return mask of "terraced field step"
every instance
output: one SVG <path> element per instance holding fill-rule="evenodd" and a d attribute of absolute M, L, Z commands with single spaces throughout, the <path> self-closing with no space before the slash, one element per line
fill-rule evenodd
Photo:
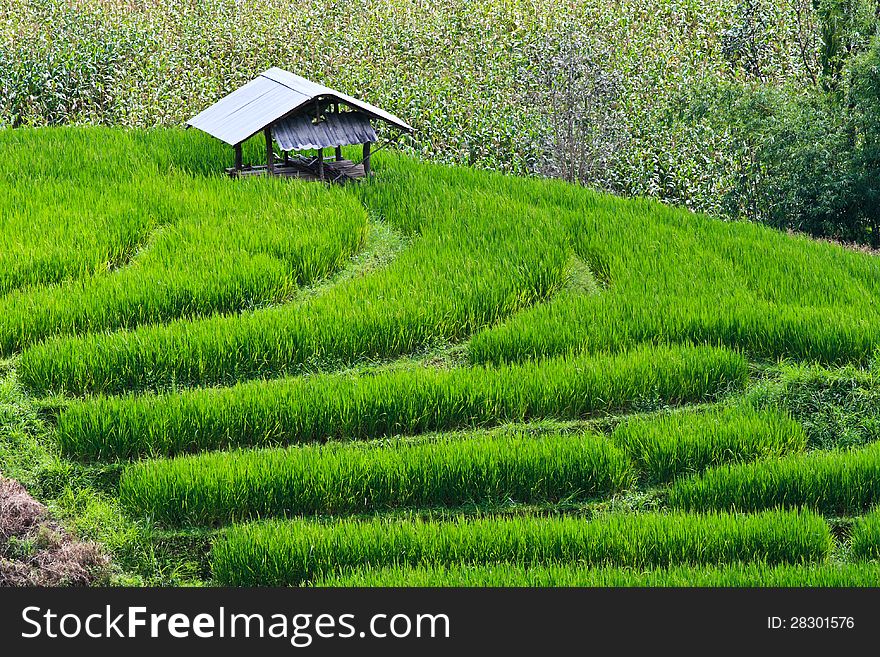
<path fill-rule="evenodd" d="M 774 507 L 806 507 L 830 515 L 857 514 L 880 502 L 880 443 L 866 448 L 848 451 L 820 451 L 745 464 L 725 465 L 713 468 L 700 475 L 678 480 L 669 491 L 668 502 L 673 507 L 692 510 L 731 509 L 750 511 Z"/>
<path fill-rule="evenodd" d="M 862 517 L 856 519 L 852 530 L 851 547 L 853 556 L 858 559 L 880 560 L 880 507 Z"/>
<path fill-rule="evenodd" d="M 173 394 L 91 399 L 71 404 L 59 417 L 58 436 L 62 448 L 67 455 L 89 459 L 168 455 L 234 447 L 303 443 L 338 438 L 367 438 L 489 425 L 542 417 L 573 419 L 624 408 L 642 399 L 670 404 L 708 400 L 725 391 L 744 385 L 748 378 L 748 362 L 736 353 L 719 348 L 684 346 L 660 347 L 643 346 L 620 354 L 563 358 L 518 365 L 441 370 L 429 368 L 389 370 L 369 375 L 324 375 L 244 384 L 222 389 L 205 389 Z"/>
<path fill-rule="evenodd" d="M 490 565 L 464 566 L 359 568 L 355 570 L 327 575 L 314 584 L 320 587 L 877 587 L 880 583 L 880 563 L 765 564 L 761 563 L 732 564 L 719 566 L 677 566 L 644 570 L 639 569 L 560 564 L 531 566 L 504 563 Z"/>
<path fill-rule="evenodd" d="M 445 437 L 428 441 L 394 441 L 375 445 L 349 442 L 315 446 L 216 453 L 165 460 L 144 461 L 129 467 L 121 478 L 120 499 L 132 512 L 169 524 L 207 525 L 274 516 L 346 514 L 405 507 L 456 506 L 468 503 L 548 503 L 588 499 L 614 494 L 634 484 L 635 476 L 628 457 L 605 437 L 587 434 L 530 436 L 529 434 Z"/>
<path fill-rule="evenodd" d="M 681 476 L 723 463 L 748 461 L 803 451 L 807 442 L 805 432 L 799 424 L 783 413 L 775 410 L 757 410 L 745 405 L 696 410 L 684 409 L 669 413 L 626 420 L 613 430 L 612 439 L 631 455 L 649 483 L 656 484 L 669 482 Z"/>
<path fill-rule="evenodd" d="M 225 586 L 296 585 L 320 580 L 332 573 L 365 567 L 406 566 L 446 566 L 457 564 L 517 563 L 523 565 L 559 563 L 642 567 L 675 564 L 712 564 L 754 561 L 769 563 L 796 563 L 822 561 L 829 555 L 833 542 L 828 524 L 814 512 L 774 510 L 753 515 L 660 513 L 602 515 L 590 521 L 574 518 L 490 518 L 441 522 L 431 521 L 343 520 L 328 524 L 305 521 L 271 522 L 232 526 L 213 544 L 211 561 L 214 579 Z"/>
<path fill-rule="evenodd" d="M 89 176 L 89 168 L 97 165 L 91 158 L 108 158 L 106 149 L 120 148 L 129 138 L 120 133 L 104 132 L 101 145 L 84 141 L 74 130 L 66 135 L 80 143 L 81 180 L 58 182 L 48 170 L 37 183 L 26 177 L 4 186 L 0 209 L 4 222 L 0 241 L 0 354 L 8 355 L 49 337 L 120 329 L 184 318 L 190 319 L 224 313 L 235 313 L 286 300 L 301 286 L 315 283 L 340 269 L 361 247 L 369 224 L 366 210 L 356 197 L 320 187 L 267 181 L 263 184 L 232 184 L 216 176 L 193 176 L 176 167 L 161 172 L 150 159 L 156 154 L 144 151 L 142 161 L 121 163 L 123 180 L 110 183 L 105 175 Z M 215 150 L 173 130 L 153 135 L 157 147 L 191 148 L 203 152 Z M 62 147 L 47 133 L 32 133 L 31 140 L 47 153 Z"/>
<path fill-rule="evenodd" d="M 389 360 L 439 344 L 467 341 L 470 364 L 499 364 L 586 352 L 599 353 L 663 342 L 723 345 L 765 357 L 813 360 L 829 363 L 867 362 L 874 354 L 880 325 L 878 259 L 744 222 L 722 222 L 643 200 L 623 200 L 559 182 L 517 178 L 424 163 L 391 154 L 376 159 L 377 183 L 336 190 L 343 208 L 357 203 L 412 239 L 407 248 L 384 270 L 349 280 L 298 306 L 264 308 L 241 315 L 212 317 L 45 340 L 26 348 L 17 367 L 23 383 L 35 393 L 122 394 L 137 390 L 164 390 L 178 386 L 228 385 L 236 381 L 352 366 L 367 360 Z M 97 154 L 107 159 L 106 134 L 70 131 L 89 158 L 84 163 L 93 177 L 115 179 L 128 171 L 109 172 Z M 26 156 L 36 173 L 52 164 L 31 153 L 53 152 L 32 135 L 32 143 L 3 135 L 14 155 Z M 153 149 L 171 151 L 183 159 L 194 143 L 170 130 L 163 139 L 138 136 Z M 150 176 L 132 195 L 166 201 L 165 187 Z M 187 212 L 187 205 L 172 198 L 156 210 L 170 216 Z M 582 262 L 590 275 L 571 290 L 573 260 Z M 272 192 L 253 195 L 258 200 L 276 194 L 268 180 L 252 180 L 255 189 Z M 264 270 L 257 266 L 248 270 L 257 279 Z M 76 330 L 61 313 L 66 332 Z M 127 153 L 116 136 L 112 147 Z M 198 287 L 199 269 L 188 280 Z M 590 284 L 589 277 L 602 282 L 601 290 Z M 189 303 L 193 315 L 203 311 Z"/>
<path fill-rule="evenodd" d="M 467 340 L 473 333 L 531 305 L 542 302 L 569 287 L 572 252 L 568 232 L 559 228 L 559 217 L 533 206 L 529 199 L 485 193 L 458 193 L 419 176 L 397 184 L 389 174 L 381 184 L 330 190 L 349 204 L 356 204 L 358 217 L 369 211 L 411 239 L 395 260 L 380 271 L 339 282 L 332 290 L 291 307 L 289 303 L 235 316 L 218 316 L 139 327 L 132 330 L 58 338 L 37 344 L 23 352 L 19 370 L 23 383 L 35 392 L 98 393 L 122 394 L 136 390 L 163 390 L 174 386 L 227 385 L 235 381 L 298 374 L 305 369 L 332 369 L 366 360 L 393 359 L 437 344 Z M 304 186 L 291 181 L 221 181 L 216 184 L 263 190 L 258 197 L 270 196 L 274 185 Z M 343 223 L 336 218 L 324 222 L 329 230 Z M 274 213 L 283 220 L 284 211 Z M 328 206 L 326 212 L 340 212 Z"/>

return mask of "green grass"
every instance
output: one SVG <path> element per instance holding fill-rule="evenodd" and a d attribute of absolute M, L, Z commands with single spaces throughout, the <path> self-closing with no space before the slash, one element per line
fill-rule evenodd
<path fill-rule="evenodd" d="M 768 378 L 749 393 L 749 402 L 759 407 L 784 409 L 804 427 L 811 448 L 826 449 L 857 447 L 880 440 L 880 370 L 850 366 L 834 369 L 810 365 L 788 363 L 781 366 L 775 376 Z M 873 360 L 880 365 L 880 351 Z"/>
<path fill-rule="evenodd" d="M 533 518 L 461 520 L 445 523 L 419 521 L 391 522 L 380 519 L 366 522 L 343 520 L 327 525 L 303 521 L 293 521 L 233 526 L 213 544 L 212 573 L 218 584 L 235 586 L 290 585 L 313 582 L 333 572 L 361 567 L 418 566 L 512 562 L 523 564 L 571 563 L 641 567 L 674 564 L 712 564 L 752 560 L 770 563 L 799 563 L 826 559 L 833 543 L 828 525 L 818 516 L 809 512 L 772 511 L 752 516 L 668 514 L 607 515 L 588 521 L 576 518 L 541 519 Z"/>
<path fill-rule="evenodd" d="M 175 198 L 165 200 L 161 193 L 171 182 L 176 196 L 181 196 L 180 186 L 185 180 L 198 190 L 207 181 L 204 176 L 223 155 L 222 145 L 195 133 L 176 130 L 141 131 L 93 128 L 58 128 L 50 130 L 0 130 L 0 141 L 5 157 L 0 167 L 0 214 L 3 218 L 0 241 L 0 295 L 21 288 L 58 283 L 104 274 L 129 262 L 155 228 L 176 222 Z M 70 156 L 57 157 L 62 150 Z"/>
<path fill-rule="evenodd" d="M 0 258 L 0 292 L 10 292 L 0 298 L 0 353 L 9 354 L 46 337 L 130 327 L 176 318 L 235 312 L 286 299 L 300 286 L 311 284 L 338 270 L 362 245 L 367 226 L 367 213 L 357 199 L 336 189 L 287 181 L 234 181 L 225 177 L 193 175 L 184 170 L 151 171 L 142 163 L 121 158 L 120 171 L 108 172 L 106 177 L 94 173 L 100 159 L 134 141 L 121 132 L 100 131 L 107 138 L 77 151 L 78 173 L 59 181 L 36 182 L 26 175 L 9 186 L 13 192 L 0 200 L 0 215 L 11 220 L 0 232 L 0 239 L 13 242 Z M 8 149 L 7 157 L 15 161 L 26 146 L 44 153 L 44 161 L 32 163 L 38 173 L 51 169 L 55 154 L 79 136 L 74 130 L 24 132 L 32 139 L 0 132 L 0 148 Z M 152 140 L 177 152 L 189 147 L 204 151 L 205 145 L 178 131 L 158 131 Z M 31 284 L 15 291 L 3 290 L 3 277 L 10 281 L 17 277 Z M 51 238 L 58 256 L 42 241 Z"/>
<path fill-rule="evenodd" d="M 20 363 L 21 379 L 34 391 L 120 393 L 140 389 L 160 389 L 175 385 L 232 384 L 236 381 L 331 368 L 367 359 L 389 358 L 468 338 L 473 332 L 564 289 L 575 273 L 567 235 L 554 227 L 558 219 L 523 200 L 477 190 L 467 194 L 428 176 L 412 176 L 410 161 L 397 178 L 387 166 L 382 182 L 334 192 L 348 194 L 351 201 L 365 200 L 367 208 L 412 239 L 389 265 L 366 276 L 343 281 L 325 292 L 302 301 L 233 316 L 221 316 L 115 332 L 60 338 L 26 349 Z M 252 182 L 269 194 L 275 187 L 259 180 Z"/>
<path fill-rule="evenodd" d="M 645 342 L 721 344 L 761 356 L 817 360 L 831 363 L 867 360 L 875 349 L 880 317 L 880 261 L 871 256 L 746 223 L 725 223 L 642 200 L 625 201 L 556 182 L 515 178 L 464 169 L 422 164 L 406 157 L 376 157 L 377 181 L 339 192 L 358 196 L 368 209 L 413 238 L 408 248 L 383 270 L 345 282 L 301 303 L 245 313 L 116 332 L 54 339 L 24 350 L 20 366 L 22 381 L 35 391 L 120 392 L 183 385 L 213 385 L 343 366 L 369 359 L 387 359 L 473 336 L 467 351 L 472 364 L 498 363 L 564 354 L 618 350 Z M 585 265 L 602 286 L 591 293 L 566 287 Z"/>
<path fill-rule="evenodd" d="M 444 370 L 428 368 L 386 370 L 364 375 L 328 375 L 242 384 L 230 388 L 197 390 L 176 394 L 97 398 L 69 404 L 58 419 L 58 439 L 65 453 L 83 459 L 114 459 L 239 447 L 311 442 L 337 438 L 363 439 L 396 434 L 415 434 L 429 431 L 481 426 L 533 418 L 551 417 L 575 419 L 626 407 L 643 400 L 681 403 L 708 399 L 748 381 L 748 367 L 743 357 L 726 350 L 701 347 L 659 347 L 638 349 L 616 355 L 562 359 L 496 368 L 467 368 Z"/>
<path fill-rule="evenodd" d="M 516 570 L 527 564 L 536 581 L 680 583 L 818 582 L 869 581 L 869 567 L 826 564 L 828 554 L 875 558 L 873 515 L 855 521 L 851 551 L 818 515 L 860 514 L 878 503 L 880 450 L 798 453 L 806 447 L 859 447 L 874 440 L 874 372 L 859 368 L 876 352 L 880 329 L 878 259 L 742 223 L 722 223 L 643 200 L 626 201 L 553 181 L 519 179 L 379 153 L 374 182 L 334 188 L 276 180 L 230 181 L 219 172 L 231 154 L 203 135 L 175 130 L 133 131 L 72 129 L 1 133 L 0 199 L 0 353 L 23 352 L 0 363 L 0 471 L 23 480 L 78 535 L 103 541 L 118 563 L 117 582 L 194 584 L 204 579 L 214 525 L 278 518 L 219 530 L 210 559 L 218 584 L 312 584 L 376 569 L 376 577 L 431 577 L 447 571 L 451 581 L 522 582 Z M 554 428 L 549 434 L 518 426 L 484 436 L 411 438 L 417 434 L 525 422 Z M 843 371 L 789 362 L 855 363 Z M 725 408 L 669 409 L 724 399 Z M 749 385 L 751 371 L 758 381 L 742 400 L 727 397 Z M 376 516 L 371 520 L 330 519 L 349 514 Z M 634 420 L 618 414 L 663 410 Z M 248 143 L 246 157 L 259 156 L 259 143 Z M 588 433 L 610 427 L 611 439 Z M 291 517 L 321 515 L 321 523 Z"/>
<path fill-rule="evenodd" d="M 873 352 L 880 329 L 880 306 L 874 302 L 880 297 L 880 259 L 747 223 L 726 223 L 645 201 L 615 202 L 572 189 L 533 187 L 535 202 L 562 209 L 575 252 L 600 272 L 609 285 L 602 295 L 561 297 L 534 307 L 478 333 L 470 343 L 470 357 L 475 363 L 506 362 L 584 350 L 601 350 L 649 340 L 708 342 L 738 347 L 761 357 L 805 359 L 834 363 L 867 360 Z M 511 194 L 521 193 L 530 183 L 518 180 L 506 183 Z"/>
<path fill-rule="evenodd" d="M 684 411 L 625 421 L 614 430 L 612 439 L 628 452 L 645 475 L 648 482 L 654 484 L 668 482 L 682 475 L 691 474 L 722 463 L 747 461 L 801 451 L 805 448 L 806 438 L 803 429 L 793 420 L 775 411 L 758 411 L 746 406 L 715 408 L 703 411 Z"/>
<path fill-rule="evenodd" d="M 854 524 L 851 535 L 851 549 L 853 557 L 857 559 L 872 560 L 880 560 L 880 509 L 876 509 L 857 519 Z"/>
<path fill-rule="evenodd" d="M 880 445 L 874 445 L 860 450 L 833 452 L 817 452 L 743 464 L 719 466 L 694 477 L 678 480 L 669 490 L 668 503 L 673 507 L 691 509 L 732 509 L 747 511 L 779 506 L 792 507 L 807 507 L 828 514 L 860 513 L 871 506 L 880 503 Z"/>
<path fill-rule="evenodd" d="M 321 587 L 875 587 L 880 585 L 880 565 L 829 563 L 803 565 L 750 563 L 718 566 L 677 566 L 644 570 L 606 567 L 600 568 L 579 565 L 557 564 L 524 567 L 504 563 L 485 566 L 433 566 L 412 568 L 390 567 L 376 569 L 368 567 L 340 573 L 331 573 L 318 580 L 315 585 Z"/>
<path fill-rule="evenodd" d="M 42 404 L 26 394 L 16 382 L 14 369 L 5 370 L 8 360 L 0 377 L 0 474 L 20 481 L 34 497 L 46 505 L 53 516 L 66 530 L 81 540 L 98 542 L 106 553 L 112 557 L 111 584 L 134 586 L 176 586 L 197 584 L 207 577 L 207 565 L 200 569 L 193 565 L 198 559 L 181 547 L 182 540 L 169 540 L 140 519 L 134 519 L 125 513 L 115 492 L 119 471 L 111 464 L 97 464 L 86 466 L 69 462 L 59 455 L 51 423 L 44 421 Z M 203 555 L 210 546 L 210 537 L 201 541 L 200 549 Z"/>
<path fill-rule="evenodd" d="M 346 514 L 403 507 L 452 506 L 501 502 L 544 503 L 585 500 L 618 492 L 633 484 L 633 470 L 627 457 L 604 437 L 588 435 L 503 435 L 445 438 L 419 442 L 395 441 L 378 445 L 349 443 L 282 449 L 225 452 L 173 459 L 143 461 L 127 468 L 120 483 L 120 498 L 129 511 L 166 524 L 208 525 L 263 517 L 308 514 Z"/>

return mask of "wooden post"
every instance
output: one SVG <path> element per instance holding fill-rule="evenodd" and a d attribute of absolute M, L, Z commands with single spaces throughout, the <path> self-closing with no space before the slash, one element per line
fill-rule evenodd
<path fill-rule="evenodd" d="M 266 142 L 267 171 L 268 175 L 274 175 L 274 155 L 272 141 L 271 128 L 267 127 L 264 130 L 264 134 Z"/>
<path fill-rule="evenodd" d="M 371 142 L 365 142 L 363 145 L 363 162 L 365 178 L 370 176 L 370 156 Z"/>
<path fill-rule="evenodd" d="M 242 169 L 242 148 L 241 144 L 236 144 L 234 147 L 234 153 L 235 159 L 234 166 L 237 172 Z"/>
<path fill-rule="evenodd" d="M 284 163 L 285 165 L 289 165 L 290 161 L 290 156 L 289 151 L 284 151 L 283 158 Z"/>
<path fill-rule="evenodd" d="M 319 178 L 322 182 L 324 179 L 324 173 L 323 152 L 323 148 L 319 148 L 317 157 L 318 171 Z"/>
<path fill-rule="evenodd" d="M 335 157 L 336 161 L 340 161 L 343 159 L 341 146 L 336 146 L 335 151 Z M 338 115 L 339 113 L 339 103 L 334 101 L 333 105 L 334 113 Z"/>

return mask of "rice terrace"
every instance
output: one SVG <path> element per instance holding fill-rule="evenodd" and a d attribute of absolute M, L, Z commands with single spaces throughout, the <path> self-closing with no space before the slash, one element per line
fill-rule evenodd
<path fill-rule="evenodd" d="M 260 98 L 281 98 L 277 116 L 248 115 L 248 126 L 218 139 L 195 126 L 47 125 L 22 120 L 0 130 L 0 486 L 16 493 L 0 506 L 0 584 L 99 584 L 139 586 L 702 586 L 847 587 L 880 585 L 880 259 L 875 252 L 750 221 L 731 221 L 638 194 L 625 197 L 572 181 L 441 161 L 414 148 L 368 146 L 429 122 L 416 109 L 403 119 L 363 102 L 346 111 L 344 94 L 265 70 Z M 76 563 L 69 576 L 46 579 L 44 565 L 62 551 Z M 240 85 L 229 85 L 196 100 L 206 108 Z M 55 542 L 46 549 L 39 524 L 50 523 Z"/>
<path fill-rule="evenodd" d="M 880 535 L 869 511 L 880 499 L 880 452 L 866 440 L 829 446 L 799 421 L 788 391 L 833 374 L 826 367 L 869 365 L 880 333 L 880 262 L 873 256 L 744 223 L 726 223 L 645 200 L 622 200 L 555 181 L 532 180 L 425 163 L 398 154 L 377 153 L 371 182 L 332 187 L 269 177 L 234 180 L 221 174 L 231 152 L 197 131 L 56 128 L 2 132 L 4 168 L 2 305 L 4 469 L 53 503 L 83 537 L 105 543 L 122 582 L 331 585 L 337 582 L 511 584 L 661 584 L 671 582 L 830 585 L 876 582 Z M 77 151 L 76 162 L 51 157 L 61 147 Z"/>

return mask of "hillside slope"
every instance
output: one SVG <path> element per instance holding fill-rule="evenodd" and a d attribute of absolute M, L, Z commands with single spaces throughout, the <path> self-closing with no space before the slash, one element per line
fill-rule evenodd
<path fill-rule="evenodd" d="M 839 365 L 873 391 L 870 363 L 880 342 L 880 262 L 874 257 L 745 223 L 727 223 L 644 200 L 623 200 L 565 184 L 434 165 L 391 154 L 376 158 L 376 180 L 339 189 L 282 180 L 235 181 L 218 174 L 231 156 L 205 136 L 176 130 L 134 131 L 68 128 L 1 132 L 0 147 L 18 165 L 0 170 L 3 257 L 0 261 L 0 346 L 5 354 L 0 472 L 20 479 L 85 538 L 99 538 L 116 558 L 118 581 L 306 584 L 350 579 L 431 582 L 452 562 L 475 571 L 449 575 L 464 582 L 516 581 L 660 582 L 662 570 L 637 581 L 617 572 L 593 578 L 576 570 L 586 565 L 649 569 L 694 568 L 695 583 L 747 582 L 765 576 L 771 564 L 802 564 L 777 576 L 781 582 L 865 582 L 866 569 L 839 565 L 850 560 L 849 526 L 880 500 L 880 467 L 870 427 L 859 427 L 859 439 L 822 435 L 804 419 L 792 366 L 820 373 Z M 481 567 L 492 564 L 542 568 L 531 581 Z M 858 554 L 871 555 L 873 523 L 858 521 Z M 745 507 L 737 501 L 746 480 L 764 482 Z M 534 546 L 526 551 L 512 536 L 533 533 Z M 77 152 L 75 165 L 52 155 L 63 148 Z M 705 565 L 733 568 L 707 577 Z M 309 562 L 316 545 L 324 562 Z"/>

